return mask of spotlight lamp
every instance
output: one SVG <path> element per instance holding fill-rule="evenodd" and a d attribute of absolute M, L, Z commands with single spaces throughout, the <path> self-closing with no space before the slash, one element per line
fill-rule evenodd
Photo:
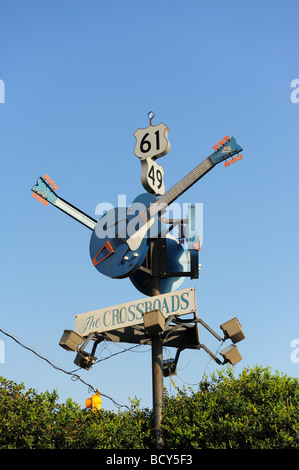
<path fill-rule="evenodd" d="M 143 314 L 144 328 L 146 333 L 151 336 L 153 335 L 157 335 L 162 332 L 163 332 L 165 324 L 165 318 L 161 311 L 158 309 Z"/>
<path fill-rule="evenodd" d="M 91 354 L 84 351 L 81 351 L 79 350 L 75 358 L 74 363 L 81 368 L 88 370 L 90 369 L 92 365 L 96 362 L 97 358 L 91 355 Z"/>
<path fill-rule="evenodd" d="M 175 361 L 175 359 L 171 358 L 173 359 L 163 360 L 163 376 L 166 377 L 170 376 L 178 374 L 177 373 L 177 365 Z"/>
<path fill-rule="evenodd" d="M 70 330 L 64 330 L 64 332 L 60 340 L 59 344 L 60 346 L 68 351 L 76 351 L 81 343 L 83 342 L 85 338 L 75 332 L 76 331 Z"/>
<path fill-rule="evenodd" d="M 176 355 L 174 359 L 173 358 L 169 359 L 163 361 L 163 376 L 166 377 L 174 375 L 178 374 L 177 373 L 177 365 L 180 354 L 182 350 L 183 349 L 177 349 Z"/>
<path fill-rule="evenodd" d="M 225 336 L 224 337 L 225 340 L 229 338 L 231 339 L 231 340 L 234 344 L 244 339 L 245 337 L 240 324 L 237 318 L 236 317 L 220 325 L 220 327 L 223 331 Z"/>
<path fill-rule="evenodd" d="M 224 359 L 223 365 L 224 364 L 228 362 L 232 365 L 234 365 L 243 359 L 236 345 L 233 344 L 220 351 L 220 355 L 222 355 Z"/>

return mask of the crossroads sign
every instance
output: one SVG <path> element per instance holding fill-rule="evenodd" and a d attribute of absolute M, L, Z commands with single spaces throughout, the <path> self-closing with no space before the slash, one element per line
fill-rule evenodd
<path fill-rule="evenodd" d="M 121 304 L 114 306 L 97 310 L 91 311 L 76 315 L 75 322 L 75 329 L 78 334 L 85 336 L 91 333 L 100 333 L 105 331 L 109 331 L 125 327 L 143 324 L 143 314 L 154 310 L 159 309 L 166 318 L 171 315 L 181 315 L 193 313 L 197 313 L 195 291 L 194 287 L 165 294 Z"/>

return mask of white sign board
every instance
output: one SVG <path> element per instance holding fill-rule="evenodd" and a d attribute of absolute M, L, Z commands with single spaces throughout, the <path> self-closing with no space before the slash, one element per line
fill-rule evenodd
<path fill-rule="evenodd" d="M 164 195 L 165 191 L 164 178 L 164 171 L 161 165 L 158 165 L 152 158 L 148 158 L 141 160 L 142 167 L 141 180 L 144 187 L 147 191 L 156 195 L 156 196 L 160 195 Z"/>
<path fill-rule="evenodd" d="M 136 156 L 142 160 L 146 158 L 151 158 L 155 159 L 163 156 L 168 153 L 170 148 L 170 144 L 167 137 L 168 136 L 169 128 L 165 124 L 161 123 L 156 126 L 151 125 L 144 129 L 138 129 L 134 134 L 136 139 L 136 143 L 134 151 Z"/>
<path fill-rule="evenodd" d="M 90 333 L 95 332 L 103 332 L 136 325 L 143 324 L 143 314 L 153 310 L 159 309 L 166 318 L 171 315 L 182 315 L 197 312 L 196 305 L 195 288 L 189 288 L 173 292 L 113 306 L 76 315 L 75 322 L 75 331 L 82 336 L 86 336 Z"/>

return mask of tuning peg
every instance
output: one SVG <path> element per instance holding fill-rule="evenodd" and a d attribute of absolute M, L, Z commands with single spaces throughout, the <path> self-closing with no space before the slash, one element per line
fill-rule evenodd
<path fill-rule="evenodd" d="M 236 157 L 232 157 L 231 160 L 228 160 L 224 162 L 224 166 L 226 167 L 229 166 L 234 163 L 244 158 L 243 157 L 241 154 L 237 155 Z"/>
<path fill-rule="evenodd" d="M 242 155 L 237 155 L 237 156 L 232 158 L 231 161 L 231 163 L 235 163 L 237 161 L 244 158 L 243 157 Z"/>
<path fill-rule="evenodd" d="M 217 150 L 220 146 L 225 144 L 225 142 L 226 142 L 231 139 L 230 138 L 228 135 L 226 136 L 216 144 L 212 147 L 215 150 Z"/>
<path fill-rule="evenodd" d="M 54 183 L 52 179 L 50 179 L 50 177 L 46 174 L 45 176 L 44 174 L 44 179 L 48 181 L 48 183 L 52 186 L 54 190 L 57 190 L 58 188 L 59 187 L 55 184 Z"/>
<path fill-rule="evenodd" d="M 220 146 L 223 145 L 229 140 L 230 140 L 229 136 L 226 136 L 218 142 L 219 147 Z"/>
<path fill-rule="evenodd" d="M 47 201 L 40 196 L 33 192 L 32 194 L 34 198 L 38 200 L 38 201 L 43 203 L 46 207 L 48 205 L 48 201 Z"/>

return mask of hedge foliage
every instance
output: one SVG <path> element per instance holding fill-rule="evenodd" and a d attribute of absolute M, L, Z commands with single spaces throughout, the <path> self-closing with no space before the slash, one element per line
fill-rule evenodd
<path fill-rule="evenodd" d="M 272 373 L 270 369 L 257 366 L 251 369 L 246 367 L 238 377 L 234 377 L 233 368 L 229 367 L 203 379 L 197 390 L 175 387 L 175 393 L 170 396 L 166 390 L 163 412 L 163 425 L 165 449 L 210 449 L 247 448 L 254 449 L 299 448 L 299 380 L 276 372 Z M 84 410 L 69 398 L 64 404 L 58 403 L 58 395 L 56 391 L 40 393 L 33 389 L 25 390 L 24 386 L 0 377 L 0 449 L 154 449 L 151 409 L 140 409 L 138 400 L 131 400 L 131 410 L 114 412 L 105 410 L 97 412 Z"/>

